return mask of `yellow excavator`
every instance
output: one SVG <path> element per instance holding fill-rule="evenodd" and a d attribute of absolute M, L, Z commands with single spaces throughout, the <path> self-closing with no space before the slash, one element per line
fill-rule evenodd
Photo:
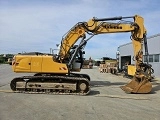
<path fill-rule="evenodd" d="M 21 73 L 36 73 L 32 76 L 24 76 L 15 78 L 11 81 L 10 86 L 13 91 L 26 92 L 32 92 L 37 93 L 42 92 L 46 93 L 67 94 L 85 95 L 89 94 L 90 90 L 90 79 L 89 75 L 85 74 L 79 74 L 74 72 L 80 72 L 82 67 L 83 63 L 84 48 L 88 41 L 95 35 L 111 33 L 118 33 L 131 32 L 131 37 L 133 45 L 134 52 L 135 58 L 136 72 L 131 82 L 126 85 L 121 87 L 125 92 L 130 93 L 148 93 L 152 90 L 152 85 L 150 82 L 152 70 L 151 66 L 147 64 L 143 63 L 143 47 L 143 42 L 146 41 L 146 30 L 144 26 L 144 21 L 142 17 L 138 15 L 133 16 L 125 17 L 120 16 L 120 17 L 105 18 L 99 19 L 95 17 L 87 22 L 79 22 L 68 31 L 62 38 L 58 54 L 54 55 L 36 53 L 28 54 L 18 54 L 14 56 L 12 63 L 12 68 L 14 72 Z M 123 21 L 126 19 L 128 21 Z M 128 20 L 131 20 L 130 23 Z"/>

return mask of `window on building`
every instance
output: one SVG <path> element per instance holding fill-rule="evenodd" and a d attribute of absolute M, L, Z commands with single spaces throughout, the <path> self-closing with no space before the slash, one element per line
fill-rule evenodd
<path fill-rule="evenodd" d="M 153 62 L 153 55 L 149 55 L 149 62 Z"/>
<path fill-rule="evenodd" d="M 148 57 L 146 55 L 142 56 L 144 57 L 144 62 L 147 62 Z"/>
<path fill-rule="evenodd" d="M 154 62 L 159 62 L 159 54 L 155 54 L 154 57 Z"/>

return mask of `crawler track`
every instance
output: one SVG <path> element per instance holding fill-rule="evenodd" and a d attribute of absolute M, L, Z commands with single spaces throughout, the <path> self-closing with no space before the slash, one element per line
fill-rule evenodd
<path fill-rule="evenodd" d="M 51 76 L 45 75 L 47 76 L 27 76 L 19 77 L 15 78 L 11 81 L 10 86 L 13 91 L 14 92 L 23 93 L 40 94 L 55 94 L 78 95 L 87 95 L 90 91 L 89 81 L 88 79 L 84 77 L 66 76 L 61 76 L 57 75 Z"/>

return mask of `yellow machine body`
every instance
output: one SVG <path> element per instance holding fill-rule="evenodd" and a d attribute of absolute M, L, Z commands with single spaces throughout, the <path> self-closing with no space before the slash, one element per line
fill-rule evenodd
<path fill-rule="evenodd" d="M 53 56 L 48 56 L 44 55 L 40 56 L 32 55 L 15 55 L 13 59 L 12 68 L 14 72 L 20 72 L 37 73 L 61 73 L 66 74 L 68 73 L 68 69 L 66 65 L 66 64 L 55 62 L 55 58 L 54 60 Z"/>

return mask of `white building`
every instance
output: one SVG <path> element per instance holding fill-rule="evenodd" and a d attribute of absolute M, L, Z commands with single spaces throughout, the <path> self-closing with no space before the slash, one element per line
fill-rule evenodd
<path fill-rule="evenodd" d="M 149 55 L 148 58 L 149 64 L 151 64 L 153 69 L 154 69 L 154 73 L 153 75 L 157 76 L 155 77 L 160 77 L 160 34 L 156 34 L 156 35 L 151 36 L 147 38 L 148 48 Z M 129 43 L 122 45 L 118 47 L 119 55 L 119 69 L 122 69 L 122 66 L 127 62 L 129 62 L 129 64 L 134 64 L 133 58 L 134 56 L 132 43 Z M 147 60 L 147 56 L 144 55 L 144 59 L 143 59 L 145 63 Z M 142 53 L 145 54 L 145 52 Z"/>

